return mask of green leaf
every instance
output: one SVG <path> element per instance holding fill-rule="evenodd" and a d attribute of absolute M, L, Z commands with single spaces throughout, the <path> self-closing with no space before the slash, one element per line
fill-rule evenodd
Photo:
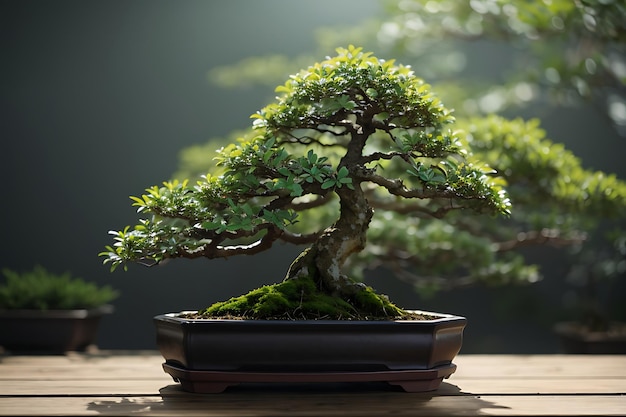
<path fill-rule="evenodd" d="M 203 229 L 208 230 L 214 230 L 218 229 L 221 225 L 222 224 L 206 221 L 208 222 L 203 222 L 201 225 Z"/>
<path fill-rule="evenodd" d="M 373 88 L 367 88 L 366 93 L 370 98 L 374 98 L 378 97 L 378 91 Z"/>
<path fill-rule="evenodd" d="M 307 158 L 309 163 L 313 166 L 316 162 L 318 157 L 317 156 L 313 151 L 314 150 L 309 150 L 307 154 Z"/>
<path fill-rule="evenodd" d="M 303 189 L 301 185 L 297 183 L 292 183 L 289 188 L 291 191 L 290 196 L 293 197 L 298 197 L 302 195 L 303 191 Z"/>
<path fill-rule="evenodd" d="M 144 206 L 146 205 L 146 201 L 144 199 L 133 196 L 130 196 L 130 199 L 134 201 L 133 206 Z"/>

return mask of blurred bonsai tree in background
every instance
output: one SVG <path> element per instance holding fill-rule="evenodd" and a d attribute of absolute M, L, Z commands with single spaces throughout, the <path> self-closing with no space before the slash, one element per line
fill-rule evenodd
<path fill-rule="evenodd" d="M 352 41 L 383 55 L 392 56 L 412 65 L 419 74 L 433 83 L 445 103 L 455 108 L 456 128 L 463 132 L 461 139 L 480 160 L 495 168 L 498 175 L 506 179 L 514 214 L 509 219 L 467 218 L 453 212 L 442 219 L 414 208 L 409 224 L 396 221 L 394 213 L 375 218 L 368 231 L 368 247 L 351 260 L 355 277 L 364 271 L 355 267 L 364 261 L 369 268 L 388 268 L 396 277 L 411 283 L 424 294 L 439 290 L 481 283 L 535 282 L 541 278 L 539 267 L 528 263 L 520 249 L 532 245 L 549 245 L 581 251 L 593 250 L 585 243 L 602 241 L 605 231 L 622 230 L 626 206 L 626 183 L 616 176 L 584 167 L 580 159 L 562 145 L 548 138 L 538 119 L 525 120 L 511 116 L 523 110 L 530 114 L 546 106 L 587 106 L 600 112 L 614 129 L 622 135 L 626 133 L 626 6 L 622 1 L 602 0 L 503 1 L 497 0 L 474 0 L 467 2 L 448 0 L 383 1 L 385 14 L 379 19 L 366 22 L 357 27 L 321 30 L 318 34 L 318 49 L 293 58 L 279 55 L 252 57 L 232 66 L 216 68 L 210 72 L 210 79 L 226 88 L 256 85 L 272 86 L 320 54 L 326 54 L 338 44 Z M 207 144 L 182 150 L 179 177 L 193 177 L 209 172 L 210 161 L 206 154 L 237 137 L 247 137 L 243 130 L 225 139 L 213 138 Z M 496 52 L 492 58 L 495 73 L 467 75 L 466 70 L 477 45 L 486 44 Z M 611 276 L 624 276 L 619 253 Z M 439 174 L 432 170 L 415 173 L 425 182 Z M 594 261 L 576 268 L 577 274 L 594 268 Z M 380 197 L 373 190 L 366 190 L 368 200 L 376 201 Z M 324 222 L 325 213 L 321 210 L 310 222 Z M 381 201 L 375 204 L 395 205 L 394 201 Z M 585 274 L 594 281 L 598 274 Z"/>

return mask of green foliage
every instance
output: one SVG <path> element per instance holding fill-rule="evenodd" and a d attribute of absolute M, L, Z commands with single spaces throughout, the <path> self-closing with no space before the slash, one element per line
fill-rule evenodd
<path fill-rule="evenodd" d="M 218 150 L 213 167 L 192 186 L 188 180 L 174 180 L 146 189 L 146 194 L 131 198 L 141 217 L 137 225 L 112 232 L 115 243 L 100 254 L 113 269 L 129 261 L 157 263 L 167 258 L 224 257 L 245 253 L 250 254 L 269 248 L 274 240 L 302 243 L 313 243 L 327 226 L 327 222 L 310 227 L 307 236 L 298 235 L 297 223 L 304 219 L 303 213 L 328 205 L 329 209 L 336 210 L 333 197 L 339 195 L 347 202 L 357 201 L 363 183 L 405 200 L 424 200 L 424 207 L 439 217 L 451 210 L 470 208 L 480 212 L 509 213 L 509 201 L 500 181 L 491 175 L 493 170 L 471 156 L 458 137 L 448 126 L 455 120 L 424 81 L 416 76 L 410 68 L 377 58 L 353 46 L 337 49 L 337 55 L 315 64 L 293 76 L 277 90 L 280 94 L 276 101 L 253 115 L 253 128 L 237 141 Z M 376 144 L 377 152 L 367 153 L 368 143 Z M 385 170 L 390 164 L 404 167 L 400 170 Z M 354 208 L 367 213 L 368 206 Z"/>
<path fill-rule="evenodd" d="M 450 113 L 430 90 L 430 86 L 414 75 L 410 68 L 401 65 L 395 66 L 393 60 L 388 61 L 380 60 L 369 53 L 363 53 L 361 48 L 350 47 L 346 49 L 338 49 L 338 55 L 316 64 L 293 76 L 283 85 L 275 90 L 282 94 L 278 102 L 267 106 L 256 115 L 256 124 L 273 129 L 298 128 L 315 128 L 319 126 L 320 119 L 325 120 L 332 115 L 343 116 L 350 113 L 369 111 L 381 116 L 387 124 L 394 124 L 406 128 L 431 126 L 436 129 L 452 120 Z"/>
<path fill-rule="evenodd" d="M 246 319 L 341 319 L 364 320 L 380 317 L 401 318 L 405 312 L 389 302 L 386 296 L 377 294 L 369 287 L 364 287 L 350 299 L 344 299 L 330 295 L 318 289 L 318 284 L 310 277 L 301 277 L 276 284 L 263 286 L 248 293 L 222 302 L 218 302 L 198 313 L 200 317 L 234 317 Z"/>
<path fill-rule="evenodd" d="M 468 145 L 478 157 L 494 167 L 507 182 L 510 196 L 516 206 L 539 211 L 545 216 L 547 206 L 556 209 L 564 215 L 579 217 L 585 215 L 603 218 L 621 216 L 626 205 L 626 184 L 615 176 L 598 171 L 584 169 L 579 158 L 561 144 L 555 143 L 545 137 L 545 131 L 539 128 L 539 120 L 524 121 L 520 119 L 509 121 L 497 116 L 493 115 L 482 118 L 475 118 L 459 123 L 459 127 L 466 128 Z"/>
<path fill-rule="evenodd" d="M 50 272 L 41 266 L 35 266 L 33 270 L 21 273 L 7 269 L 2 270 L 6 280 L 0 287 L 0 309 L 68 310 L 73 309 L 87 309 L 101 306 L 111 301 L 117 297 L 118 293 L 109 286 L 98 287 L 95 283 L 87 282 L 80 278 L 72 277 L 70 273 L 56 274 Z"/>

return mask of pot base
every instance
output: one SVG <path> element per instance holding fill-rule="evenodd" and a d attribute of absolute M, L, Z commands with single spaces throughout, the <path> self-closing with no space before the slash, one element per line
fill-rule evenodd
<path fill-rule="evenodd" d="M 456 365 L 452 363 L 431 369 L 421 370 L 348 372 L 260 372 L 206 371 L 189 370 L 169 363 L 164 363 L 163 368 L 165 372 L 171 375 L 175 382 L 179 382 L 184 390 L 189 392 L 206 394 L 223 392 L 226 388 L 244 383 L 327 383 L 350 382 L 386 382 L 390 384 L 400 386 L 405 392 L 424 392 L 437 390 L 442 381 L 456 371 Z"/>

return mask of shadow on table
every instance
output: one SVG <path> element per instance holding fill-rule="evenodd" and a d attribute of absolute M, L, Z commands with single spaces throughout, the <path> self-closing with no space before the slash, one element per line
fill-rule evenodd
<path fill-rule="evenodd" d="M 228 388 L 225 392 L 218 394 L 194 394 L 183 391 L 178 384 L 166 386 L 160 390 L 160 395 L 115 398 L 90 403 L 88 409 L 103 414 L 122 414 L 126 415 L 159 414 L 179 415 L 203 413 L 208 416 L 214 415 L 225 416 L 250 415 L 294 416 L 302 415 L 347 416 L 414 415 L 481 415 L 481 410 L 505 408 L 473 395 L 462 393 L 457 386 L 444 382 L 437 391 L 424 393 L 408 393 L 384 383 L 280 384 L 244 384 Z"/>

